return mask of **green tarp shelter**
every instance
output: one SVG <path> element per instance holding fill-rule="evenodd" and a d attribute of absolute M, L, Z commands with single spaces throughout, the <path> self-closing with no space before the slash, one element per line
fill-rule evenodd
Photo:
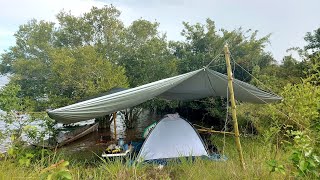
<path fill-rule="evenodd" d="M 56 120 L 61 123 L 68 124 L 99 117 L 140 104 L 155 97 L 158 97 L 169 100 L 179 100 L 188 101 L 213 96 L 218 96 L 227 97 L 227 93 L 228 79 L 226 75 L 220 73 L 207 68 L 203 68 L 198 70 L 172 77 L 164 79 L 137 87 L 111 94 L 88 100 L 50 111 L 47 113 L 51 118 Z M 271 103 L 282 99 L 280 96 L 267 92 L 247 83 L 235 79 L 233 82 L 234 88 L 235 98 L 241 101 L 255 103 Z"/>

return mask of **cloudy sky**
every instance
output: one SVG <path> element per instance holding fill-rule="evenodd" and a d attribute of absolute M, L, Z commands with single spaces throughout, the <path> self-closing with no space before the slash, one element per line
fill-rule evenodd
<path fill-rule="evenodd" d="M 278 61 L 281 61 L 282 57 L 287 54 L 286 49 L 297 46 L 302 47 L 305 43 L 303 39 L 306 32 L 312 31 L 320 27 L 320 14 L 319 10 L 320 4 L 320 0 L 222 0 L 157 0 L 101 0 L 97 1 L 91 0 L 0 0 L 1 4 L 0 9 L 0 53 L 7 49 L 15 43 L 13 34 L 18 30 L 18 26 L 25 23 L 32 18 L 55 21 L 55 16 L 60 10 L 71 11 L 73 14 L 78 15 L 89 10 L 93 6 L 101 7 L 106 4 L 112 4 L 118 8 L 122 13 L 121 18 L 127 26 L 135 19 L 142 18 L 152 21 L 158 21 L 160 24 L 160 30 L 167 34 L 168 39 L 173 40 L 182 40 L 180 33 L 183 28 L 182 21 L 193 23 L 199 22 L 204 23 L 206 18 L 210 18 L 216 22 L 216 27 L 231 30 L 241 27 L 245 29 L 259 30 L 259 37 L 272 33 L 270 45 L 266 49 L 271 52 Z"/>

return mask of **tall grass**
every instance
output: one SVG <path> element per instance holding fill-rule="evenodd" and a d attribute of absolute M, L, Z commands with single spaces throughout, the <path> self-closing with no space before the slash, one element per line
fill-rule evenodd
<path fill-rule="evenodd" d="M 41 178 L 41 170 L 47 167 L 51 163 L 55 163 L 62 159 L 68 160 L 70 162 L 69 169 L 73 179 L 286 179 L 291 178 L 287 175 L 284 175 L 280 173 L 270 173 L 270 169 L 266 162 L 271 159 L 276 159 L 282 162 L 282 159 L 286 159 L 286 154 L 280 151 L 277 156 L 263 143 L 258 138 L 242 138 L 243 151 L 246 164 L 246 170 L 241 169 L 238 159 L 238 155 L 234 144 L 234 140 L 231 136 L 226 138 L 225 154 L 229 159 L 226 161 L 214 161 L 197 158 L 194 161 L 181 158 L 180 163 L 170 163 L 162 168 L 156 165 L 130 164 L 117 160 L 113 162 L 109 161 L 103 161 L 97 156 L 95 156 L 89 160 L 80 159 L 79 157 L 71 156 L 66 153 L 62 153 L 47 157 L 45 161 L 36 161 L 29 167 L 20 166 L 18 163 L 9 159 L 0 161 L 0 179 L 13 179 L 22 178 L 37 179 Z M 212 139 L 220 148 L 222 145 L 221 136 L 216 136 Z"/>

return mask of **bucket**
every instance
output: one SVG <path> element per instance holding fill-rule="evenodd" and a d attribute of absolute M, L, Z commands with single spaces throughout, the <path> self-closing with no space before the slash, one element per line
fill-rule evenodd
<path fill-rule="evenodd" d="M 124 139 L 123 138 L 119 138 L 118 141 L 118 145 L 122 147 L 124 144 Z"/>

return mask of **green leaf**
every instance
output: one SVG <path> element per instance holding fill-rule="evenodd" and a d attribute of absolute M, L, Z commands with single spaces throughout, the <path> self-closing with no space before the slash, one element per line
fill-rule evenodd
<path fill-rule="evenodd" d="M 13 156 L 15 153 L 14 147 L 12 147 L 7 150 L 9 151 L 7 151 L 10 156 Z"/>
<path fill-rule="evenodd" d="M 27 153 L 26 156 L 26 158 L 33 158 L 34 156 L 35 155 L 31 153 Z"/>
<path fill-rule="evenodd" d="M 305 172 L 307 168 L 305 160 L 301 160 L 299 164 L 299 169 L 303 172 Z"/>
<path fill-rule="evenodd" d="M 58 166 L 61 167 L 65 167 L 69 165 L 69 161 L 65 161 L 63 162 Z"/>
<path fill-rule="evenodd" d="M 62 177 L 62 179 L 69 179 L 67 180 L 72 179 L 71 173 L 67 171 L 60 171 L 59 174 L 60 177 Z"/>
<path fill-rule="evenodd" d="M 47 180 L 52 180 L 52 178 L 53 174 L 49 174 L 47 177 Z"/>

